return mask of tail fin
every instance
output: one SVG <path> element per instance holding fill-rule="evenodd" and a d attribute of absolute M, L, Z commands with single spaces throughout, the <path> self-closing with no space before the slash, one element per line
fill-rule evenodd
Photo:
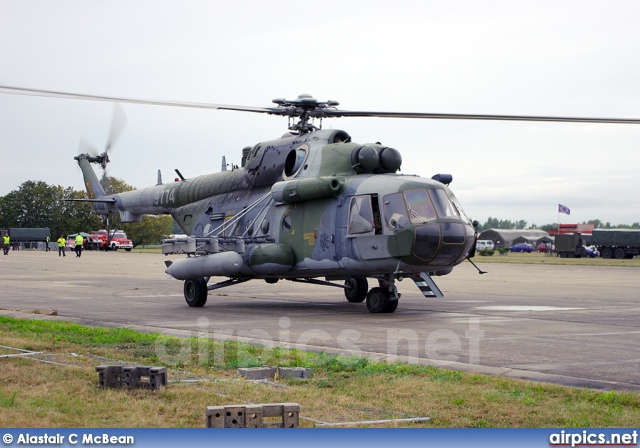
<path fill-rule="evenodd" d="M 99 199 L 105 196 L 105 192 L 98 178 L 90 165 L 89 158 L 92 158 L 87 154 L 79 154 L 78 156 L 74 157 L 83 173 L 84 181 L 88 196 L 91 199 Z"/>

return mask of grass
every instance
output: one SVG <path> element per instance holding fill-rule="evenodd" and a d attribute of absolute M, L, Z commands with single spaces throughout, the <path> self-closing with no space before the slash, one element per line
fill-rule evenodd
<path fill-rule="evenodd" d="M 298 402 L 301 406 L 301 426 L 311 427 L 323 422 L 329 423 L 425 417 L 431 421 L 418 423 L 391 422 L 376 426 L 441 427 L 632 427 L 640 420 L 640 395 L 635 393 L 585 390 L 447 370 L 411 364 L 374 362 L 366 359 L 275 348 L 271 349 L 238 343 L 193 338 L 183 339 L 122 329 L 95 328 L 59 321 L 24 320 L 0 317 L 0 345 L 45 353 L 36 357 L 45 363 L 26 357 L 0 358 L 0 427 L 205 427 L 205 406 L 255 403 Z M 102 364 L 113 365 L 119 362 L 134 365 L 161 365 L 167 367 L 170 385 L 157 391 L 98 388 L 95 367 Z M 264 365 L 312 367 L 314 376 L 309 380 L 276 379 L 269 384 L 247 381 L 237 376 L 235 368 Z"/>
<path fill-rule="evenodd" d="M 621 260 L 615 259 L 604 259 L 599 257 L 593 258 L 558 258 L 555 254 L 551 255 L 536 252 L 528 253 L 512 253 L 508 252 L 507 255 L 501 255 L 496 252 L 491 256 L 481 256 L 477 254 L 473 259 L 475 263 L 505 263 L 528 264 L 564 265 L 585 266 L 602 266 L 625 267 L 640 267 L 640 257 L 635 257 L 632 259 L 625 259 Z"/>

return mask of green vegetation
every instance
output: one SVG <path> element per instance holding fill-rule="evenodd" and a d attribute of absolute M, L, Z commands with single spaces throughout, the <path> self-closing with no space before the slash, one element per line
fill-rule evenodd
<path fill-rule="evenodd" d="M 418 423 L 388 423 L 381 426 L 467 427 L 632 427 L 640 420 L 640 395 L 634 393 L 593 391 L 486 376 L 412 364 L 375 362 L 368 359 L 256 346 L 198 338 L 178 338 L 151 333 L 140 333 L 125 329 L 98 328 L 57 321 L 22 320 L 0 317 L 0 338 L 2 345 L 44 353 L 37 358 L 50 363 L 42 363 L 28 357 L 1 358 L 3 374 L 0 378 L 0 427 L 204 427 L 206 406 L 251 403 L 296 402 L 301 404 L 301 426 L 314 426 L 321 422 L 359 421 L 423 417 L 429 417 L 431 421 Z M 162 365 L 167 367 L 170 386 L 156 391 L 97 388 L 96 365 L 115 364 L 119 361 L 136 365 Z M 272 383 L 257 383 L 238 378 L 235 368 L 264 365 L 312 367 L 314 377 L 307 381 L 275 379 Z"/>
<path fill-rule="evenodd" d="M 98 230 L 105 227 L 100 217 L 92 212 L 90 204 L 86 202 L 68 201 L 70 199 L 87 199 L 86 193 L 82 191 L 76 191 L 69 187 L 53 186 L 40 181 L 26 181 L 19 188 L 0 198 L 0 228 L 4 229 L 12 227 L 37 228 L 42 228 L 46 227 L 50 229 L 53 242 L 60 235 L 67 235 L 82 231 L 88 233 L 93 230 Z M 118 228 L 124 230 L 135 245 L 156 243 L 171 234 L 173 229 L 173 219 L 169 216 L 147 216 L 142 217 L 142 222 L 136 223 L 121 224 L 118 216 L 112 216 L 111 221 L 111 229 Z M 103 182 L 106 194 L 117 193 L 135 189 L 121 180 L 110 177 Z"/>

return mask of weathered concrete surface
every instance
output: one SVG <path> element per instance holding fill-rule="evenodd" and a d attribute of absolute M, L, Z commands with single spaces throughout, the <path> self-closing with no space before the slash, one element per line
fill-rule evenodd
<path fill-rule="evenodd" d="M 73 255 L 60 259 L 56 253 L 23 251 L 0 258 L 0 315 L 69 320 L 93 325 L 123 327 L 174 334 L 233 339 L 273 346 L 282 344 L 335 353 L 356 354 L 382 359 L 416 362 L 470 371 L 578 386 L 608 389 L 640 389 L 640 268 L 630 268 L 492 264 L 483 266 L 489 273 L 481 276 L 466 262 L 450 275 L 435 279 L 446 296 L 442 299 L 425 299 L 411 280 L 398 283 L 402 296 L 397 312 L 386 315 L 371 315 L 364 305 L 346 302 L 341 289 L 286 282 L 270 285 L 258 280 L 211 292 L 204 308 L 189 308 L 183 300 L 182 282 L 165 278 L 163 255 L 147 254 L 85 252 L 79 260 Z M 56 309 L 58 316 L 33 314 L 34 309 L 44 313 Z"/>

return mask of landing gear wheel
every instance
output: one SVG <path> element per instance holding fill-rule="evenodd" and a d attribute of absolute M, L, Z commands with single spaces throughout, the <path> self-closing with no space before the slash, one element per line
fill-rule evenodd
<path fill-rule="evenodd" d="M 185 299 L 187 303 L 190 307 L 200 307 L 204 306 L 207 300 L 207 296 L 208 292 L 207 287 L 207 281 L 203 278 L 196 278 L 194 279 L 189 279 L 184 281 L 184 293 Z"/>
<path fill-rule="evenodd" d="M 396 310 L 398 306 L 399 300 L 389 300 L 386 309 L 383 311 L 386 313 L 392 313 Z"/>
<path fill-rule="evenodd" d="M 610 248 L 603 248 L 601 254 L 602 258 L 608 259 L 612 258 L 613 252 Z"/>
<path fill-rule="evenodd" d="M 352 289 L 344 289 L 345 296 L 348 302 L 355 303 L 361 303 L 367 298 L 368 284 L 367 278 L 363 276 L 355 276 L 350 278 L 345 281 L 345 285 L 350 286 Z"/>
<path fill-rule="evenodd" d="M 386 309 L 388 302 L 388 292 L 379 287 L 375 287 L 370 290 L 367 295 L 366 300 L 366 305 L 368 309 L 371 313 L 382 313 Z"/>

